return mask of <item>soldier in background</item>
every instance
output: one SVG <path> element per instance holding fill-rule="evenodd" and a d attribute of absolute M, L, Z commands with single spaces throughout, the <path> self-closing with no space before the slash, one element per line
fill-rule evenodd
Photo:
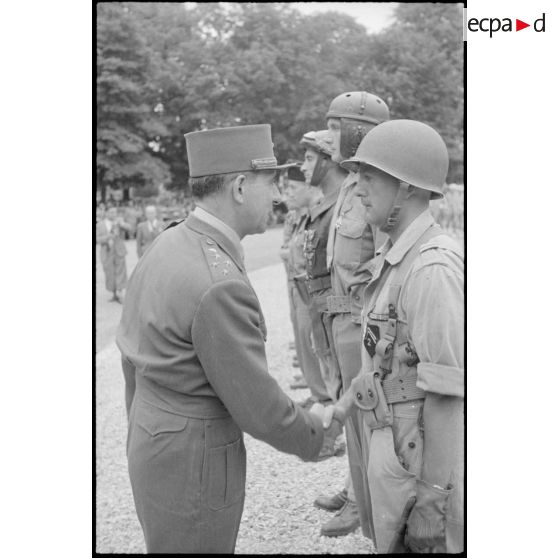
<path fill-rule="evenodd" d="M 127 251 L 125 243 L 125 233 L 130 230 L 130 226 L 126 223 L 122 217 L 117 215 L 117 208 L 113 206 L 107 210 L 105 218 L 98 222 L 96 226 L 96 241 L 100 246 L 100 258 L 105 274 L 105 281 L 106 289 L 113 294 L 111 301 L 120 302 L 127 283 L 126 257 Z"/>
<path fill-rule="evenodd" d="M 332 401 L 336 401 L 340 395 L 341 379 L 333 359 L 332 348 L 326 329 L 327 300 L 331 293 L 331 278 L 326 263 L 326 249 L 331 219 L 341 186 L 348 173 L 330 158 L 333 151 L 333 140 L 327 130 L 306 133 L 301 142 L 306 149 L 302 169 L 309 184 L 322 190 L 324 196 L 320 203 L 311 208 L 306 225 L 304 250 L 306 259 L 305 287 L 310 297 L 313 327 L 313 336 L 316 353 L 320 359 L 323 377 Z M 327 536 L 343 536 L 357 529 L 360 523 L 353 495 L 350 474 L 347 474 L 344 497 L 339 514 L 322 526 L 321 534 Z M 324 443 L 324 457 L 335 454 L 334 439 L 330 446 Z"/>
<path fill-rule="evenodd" d="M 412 120 L 394 120 L 380 124 L 366 135 L 354 156 L 341 164 L 346 168 L 358 172 L 357 194 L 364 204 L 366 221 L 384 231 L 389 237 L 369 266 L 373 278 L 365 290 L 361 352 L 362 370 L 333 410 L 337 419 L 344 420 L 357 408 L 362 430 L 363 454 L 362 469 L 366 477 L 370 519 L 377 552 L 455 553 L 463 551 L 464 395 L 464 263 L 461 248 L 435 222 L 429 210 L 430 199 L 441 199 L 449 162 L 447 149 L 440 135 L 427 125 Z"/>
<path fill-rule="evenodd" d="M 309 208 L 316 204 L 322 195 L 320 190 L 312 187 L 306 183 L 304 175 L 298 167 L 291 167 L 286 174 L 285 199 L 288 207 L 293 209 L 298 215 L 287 246 L 287 256 L 286 260 L 289 294 L 295 331 L 295 341 L 304 383 L 291 384 L 291 389 L 298 388 L 301 384 L 305 387 L 309 388 L 311 395 L 302 405 L 309 408 L 315 403 L 330 404 L 331 400 L 322 376 L 319 361 L 313 349 L 312 342 L 312 323 L 310 311 L 310 300 L 305 291 L 297 287 L 294 280 L 295 276 L 304 275 L 306 268 L 306 261 L 303 249 L 306 224 L 308 217 Z"/>
<path fill-rule="evenodd" d="M 332 215 L 327 247 L 327 265 L 331 274 L 332 292 L 327 301 L 327 320 L 329 342 L 332 349 L 332 361 L 345 391 L 360 371 L 361 317 L 363 291 L 372 276 L 367 267 L 380 241 L 377 229 L 365 221 L 365 209 L 356 193 L 356 175 L 350 173 L 344 182 Z M 384 101 L 375 95 L 364 91 L 343 93 L 332 100 L 326 116 L 328 129 L 333 140 L 331 159 L 338 162 L 353 155 L 366 133 L 381 122 L 389 119 L 389 110 Z M 315 502 L 317 506 L 331 511 L 339 510 L 331 521 L 340 531 L 352 528 L 354 516 L 359 516 L 363 534 L 368 537 L 372 537 L 371 522 L 368 516 L 369 503 L 365 486 L 365 473 L 362 469 L 361 433 L 355 413 L 345 421 L 351 480 L 342 491 L 332 496 L 321 495 Z"/>
<path fill-rule="evenodd" d="M 146 220 L 139 223 L 137 230 L 136 237 L 137 253 L 139 259 L 142 256 L 153 241 L 163 230 L 163 223 L 157 219 L 157 211 L 155 206 L 151 205 L 145 207 Z"/>

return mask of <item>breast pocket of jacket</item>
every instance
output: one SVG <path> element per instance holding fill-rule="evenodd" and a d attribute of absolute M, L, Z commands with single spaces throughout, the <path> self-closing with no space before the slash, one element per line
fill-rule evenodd
<path fill-rule="evenodd" d="M 361 220 L 357 220 L 344 216 L 339 224 L 335 242 L 335 260 L 337 264 L 347 269 L 353 270 L 361 264 L 361 259 L 363 236 L 367 223 Z"/>
<path fill-rule="evenodd" d="M 213 510 L 219 510 L 230 506 L 240 501 L 244 495 L 246 471 L 246 454 L 243 439 L 239 439 L 231 443 L 213 448 L 207 449 L 205 484 L 205 492 L 209 508 Z"/>

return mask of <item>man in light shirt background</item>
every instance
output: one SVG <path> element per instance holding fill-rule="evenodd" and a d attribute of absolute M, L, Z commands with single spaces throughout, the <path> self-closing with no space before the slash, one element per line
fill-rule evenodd
<path fill-rule="evenodd" d="M 146 220 L 142 222 L 138 225 L 136 237 L 138 259 L 142 256 L 153 241 L 163 229 L 163 223 L 157 219 L 157 211 L 155 206 L 149 205 L 145 209 Z"/>

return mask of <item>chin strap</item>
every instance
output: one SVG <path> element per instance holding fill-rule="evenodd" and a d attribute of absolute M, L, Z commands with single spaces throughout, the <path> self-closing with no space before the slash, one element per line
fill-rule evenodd
<path fill-rule="evenodd" d="M 331 157 L 320 152 L 318 154 L 318 158 L 310 181 L 310 185 L 315 187 L 320 185 L 330 167 L 328 163 Z"/>
<path fill-rule="evenodd" d="M 400 181 L 399 189 L 390 212 L 385 222 L 380 226 L 380 230 L 387 233 L 392 230 L 397 223 L 399 219 L 399 213 L 407 195 L 408 191 L 410 185 L 406 182 Z"/>

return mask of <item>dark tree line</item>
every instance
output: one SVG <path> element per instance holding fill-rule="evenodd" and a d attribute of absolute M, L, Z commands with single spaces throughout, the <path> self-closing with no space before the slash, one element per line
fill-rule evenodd
<path fill-rule="evenodd" d="M 185 189 L 188 173 L 183 134 L 198 129 L 256 123 L 271 123 L 277 157 L 282 161 L 301 156 L 299 140 L 307 130 L 325 128 L 325 112 L 331 99 L 343 91 L 363 89 L 378 94 L 388 103 L 393 118 L 412 118 L 425 121 L 440 131 L 449 146 L 451 158 L 449 181 L 463 181 L 463 54 L 460 4 L 400 4 L 396 10 L 394 23 L 379 34 L 371 35 L 349 15 L 331 12 L 304 16 L 287 3 L 199 3 L 186 10 L 183 4 L 122 2 L 97 4 L 97 188 L 134 186 L 141 192 L 152 195 L 161 183 L 173 189 Z"/>

